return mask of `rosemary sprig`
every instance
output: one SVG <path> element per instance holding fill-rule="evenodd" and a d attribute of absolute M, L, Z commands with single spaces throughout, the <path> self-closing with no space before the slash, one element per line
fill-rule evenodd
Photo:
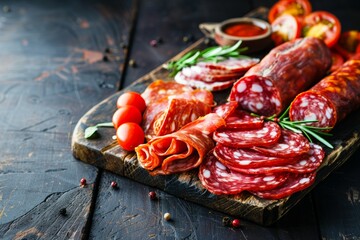
<path fill-rule="evenodd" d="M 264 120 L 273 121 L 273 122 L 277 122 L 282 128 L 290 130 L 297 133 L 301 133 L 311 142 L 313 142 L 312 138 L 316 139 L 317 140 L 326 146 L 332 149 L 334 148 L 327 140 L 322 137 L 323 136 L 332 136 L 332 134 L 324 131 L 328 131 L 332 129 L 332 127 L 318 127 L 307 125 L 309 123 L 317 122 L 317 120 L 312 120 L 294 121 L 290 121 L 288 116 L 289 108 L 289 106 L 284 113 L 278 118 L 277 119 L 275 115 L 269 117 L 265 117 Z M 252 115 L 260 117 L 260 116 L 256 114 L 252 114 Z"/>
<path fill-rule="evenodd" d="M 243 58 L 248 56 L 240 54 L 248 49 L 246 47 L 240 48 L 242 42 L 238 41 L 237 43 L 232 46 L 215 46 L 209 47 L 203 50 L 193 50 L 182 56 L 179 60 L 171 61 L 164 65 L 163 67 L 168 70 L 171 71 L 169 75 L 170 77 L 174 77 L 179 71 L 185 67 L 191 66 L 201 61 L 208 62 L 218 62 L 230 58 Z"/>

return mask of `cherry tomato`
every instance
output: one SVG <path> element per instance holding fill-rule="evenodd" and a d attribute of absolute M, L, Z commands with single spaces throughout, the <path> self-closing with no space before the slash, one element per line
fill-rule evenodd
<path fill-rule="evenodd" d="M 130 105 L 134 106 L 139 109 L 139 110 L 141 113 L 145 110 L 146 106 L 145 100 L 142 98 L 141 94 L 134 92 L 127 92 L 123 94 L 119 96 L 119 97 L 117 100 L 117 106 L 118 108 L 124 106 Z"/>
<path fill-rule="evenodd" d="M 338 69 L 344 62 L 344 61 L 343 57 L 339 54 L 333 51 L 332 50 L 331 56 L 332 54 L 332 65 L 330 71 L 331 72 L 332 72 Z"/>
<path fill-rule="evenodd" d="M 122 148 L 128 151 L 131 151 L 135 149 L 135 147 L 136 147 L 144 142 L 144 132 L 142 128 L 137 124 L 135 123 L 130 122 L 120 125 L 116 132 L 116 135 L 118 143 Z"/>
<path fill-rule="evenodd" d="M 271 24 L 272 28 L 272 38 L 275 44 L 275 45 L 279 45 L 287 41 L 289 41 L 300 37 L 301 35 L 301 25 L 297 18 L 291 15 L 287 14 L 283 15 L 282 15 L 275 19 L 275 21 Z"/>
<path fill-rule="evenodd" d="M 317 11 L 311 13 L 305 17 L 304 21 L 303 32 L 303 36 L 309 36 L 316 37 L 323 40 L 328 47 L 334 46 L 338 41 L 340 37 L 341 30 L 341 26 L 340 22 L 337 17 L 330 13 L 325 11 Z"/>
<path fill-rule="evenodd" d="M 116 129 L 122 124 L 124 123 L 131 122 L 138 124 L 140 124 L 142 120 L 142 115 L 140 111 L 135 107 L 130 105 L 126 106 L 124 106 L 117 109 L 113 115 L 112 120 L 115 129 Z"/>
<path fill-rule="evenodd" d="M 350 30 L 352 31 L 348 31 L 341 33 L 338 43 L 334 46 L 334 49 L 341 55 L 346 59 L 348 59 L 352 58 L 355 54 L 360 52 L 360 32 L 356 30 Z"/>
<path fill-rule="evenodd" d="M 269 9 L 268 19 L 271 24 L 275 19 L 281 15 L 285 14 L 289 14 L 297 17 L 302 18 L 308 14 L 311 13 L 312 9 L 311 3 L 307 0 L 281 0 L 277 2 Z"/>

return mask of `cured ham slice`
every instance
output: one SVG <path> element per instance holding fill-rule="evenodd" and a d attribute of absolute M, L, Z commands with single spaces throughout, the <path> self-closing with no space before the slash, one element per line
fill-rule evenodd
<path fill-rule="evenodd" d="M 140 166 L 147 170 L 149 170 L 151 175 L 164 174 L 169 174 L 187 171 L 199 166 L 208 152 L 215 146 L 211 136 L 214 131 L 225 124 L 225 120 L 214 113 L 210 113 L 184 126 L 179 130 L 173 133 L 153 138 L 147 143 L 140 145 L 135 149 Z"/>
<path fill-rule="evenodd" d="M 214 194 L 238 194 L 244 191 L 260 191 L 269 190 L 275 188 L 285 182 L 289 174 L 279 173 L 281 174 L 263 174 L 255 175 L 245 174 L 231 170 L 224 165 L 220 162 L 211 154 L 209 154 L 204 162 L 200 167 L 199 172 L 199 178 L 203 186 L 209 191 Z"/>

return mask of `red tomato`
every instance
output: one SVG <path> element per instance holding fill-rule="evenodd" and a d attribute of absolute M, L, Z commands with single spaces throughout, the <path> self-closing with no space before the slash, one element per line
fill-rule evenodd
<path fill-rule="evenodd" d="M 271 24 L 272 28 L 272 38 L 275 44 L 275 45 L 279 45 L 287 41 L 295 39 L 300 37 L 301 35 L 301 25 L 299 21 L 294 16 L 287 14 L 283 15 L 282 15 L 275 19 L 275 21 Z"/>
<path fill-rule="evenodd" d="M 338 41 L 340 37 L 341 30 L 341 26 L 340 22 L 337 17 L 330 13 L 325 11 L 317 11 L 311 13 L 305 17 L 304 21 L 303 32 L 303 36 L 309 36 L 316 37 L 323 40 L 328 47 L 334 46 Z"/>
<path fill-rule="evenodd" d="M 335 52 L 332 52 L 332 65 L 330 71 L 331 72 L 332 72 L 338 69 L 344 62 L 344 61 L 343 57 L 339 54 Z"/>
<path fill-rule="evenodd" d="M 116 129 L 122 124 L 124 123 L 131 122 L 138 124 L 140 124 L 142 120 L 142 115 L 140 111 L 135 107 L 130 105 L 126 106 L 124 106 L 117 109 L 113 115 L 112 120 L 115 129 Z"/>
<path fill-rule="evenodd" d="M 133 92 L 127 92 L 123 94 L 119 96 L 119 97 L 117 100 L 117 108 L 129 105 L 135 106 L 137 108 L 142 112 L 145 110 L 146 106 L 145 100 L 142 97 L 139 93 Z"/>
<path fill-rule="evenodd" d="M 335 45 L 334 49 L 341 55 L 346 59 L 348 59 L 352 58 L 355 54 L 360 52 L 360 32 L 356 30 L 350 30 L 352 31 L 348 31 L 341 33 L 338 43 Z"/>
<path fill-rule="evenodd" d="M 129 122 L 121 125 L 119 127 L 116 132 L 117 141 L 122 148 L 128 151 L 131 151 L 135 149 L 135 147 L 136 147 L 144 142 L 144 132 L 142 128 L 137 124 L 135 123 Z"/>
<path fill-rule="evenodd" d="M 280 0 L 271 7 L 269 11 L 268 18 L 269 22 L 272 23 L 275 19 L 281 15 L 286 14 L 288 14 L 301 18 L 305 16 L 310 13 L 311 13 L 312 9 L 311 3 L 307 0 Z"/>

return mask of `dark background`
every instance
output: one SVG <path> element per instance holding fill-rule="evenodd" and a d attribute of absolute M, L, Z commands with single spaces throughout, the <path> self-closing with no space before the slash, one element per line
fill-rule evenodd
<path fill-rule="evenodd" d="M 157 191 L 161 200 L 154 203 L 149 201 L 147 194 L 154 189 L 101 170 L 74 159 L 71 150 L 71 136 L 76 123 L 90 108 L 163 63 L 202 37 L 197 25 L 203 22 L 217 22 L 236 17 L 240 17 L 259 6 L 269 7 L 276 1 L 234 1 L 178 0 L 166 1 L 154 0 L 132 1 L 128 0 L 108 1 L 0 1 L 0 217 L 0 238 L 7 239 L 208 239 L 360 239 L 359 156 L 358 152 L 341 167 L 320 184 L 274 226 L 262 227 L 244 220 L 242 229 L 223 228 L 221 221 L 225 215 L 177 198 L 161 191 Z M 312 1 L 313 10 L 327 10 L 339 17 L 344 30 L 355 29 L 360 30 L 360 1 Z M 174 220 L 168 223 L 162 219 L 163 212 L 171 212 Z M 156 47 L 150 46 L 149 41 L 162 38 L 162 43 Z M 79 187 L 80 178 L 86 178 L 89 185 L 85 188 Z M 119 189 L 115 191 L 110 187 L 110 181 L 118 181 Z M 59 214 L 61 208 L 66 208 L 67 214 Z M 135 61 L 136 67 L 130 66 L 130 60 Z M 191 40 L 184 42 L 184 36 Z"/>

